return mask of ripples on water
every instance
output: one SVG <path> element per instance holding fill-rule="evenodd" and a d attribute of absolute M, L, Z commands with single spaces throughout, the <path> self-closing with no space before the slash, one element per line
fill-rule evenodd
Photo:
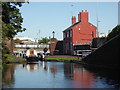
<path fill-rule="evenodd" d="M 107 71 L 107 72 L 103 70 L 101 72 L 100 70 L 84 68 L 82 65 L 74 63 L 55 62 L 37 62 L 37 63 L 19 64 L 12 64 L 2 65 L 4 66 L 3 71 L 3 87 L 6 88 L 119 88 L 119 81 L 118 77 L 119 77 L 117 72 L 112 73 Z"/>

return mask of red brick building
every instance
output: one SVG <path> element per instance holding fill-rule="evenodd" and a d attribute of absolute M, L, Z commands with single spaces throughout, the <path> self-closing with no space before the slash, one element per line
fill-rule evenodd
<path fill-rule="evenodd" d="M 72 18 L 72 25 L 65 30 L 63 32 L 63 53 L 66 54 L 73 54 L 74 45 L 86 45 L 86 44 L 90 45 L 92 41 L 92 39 L 96 37 L 96 26 L 95 26 L 88 21 L 88 19 L 89 19 L 87 10 L 83 11 L 82 9 L 82 13 L 81 11 L 78 15 L 78 22 L 76 22 L 76 18 L 74 15 Z"/>

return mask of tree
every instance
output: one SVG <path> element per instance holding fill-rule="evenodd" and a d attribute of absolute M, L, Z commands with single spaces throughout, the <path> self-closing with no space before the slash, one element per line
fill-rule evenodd
<path fill-rule="evenodd" d="M 46 37 L 44 38 L 43 38 L 37 42 L 40 44 L 42 43 L 45 44 L 49 44 L 47 43 L 51 40 Z"/>
<path fill-rule="evenodd" d="M 107 40 L 109 40 L 116 36 L 120 34 L 120 25 L 118 25 L 114 28 L 113 29 L 109 34 L 108 33 Z"/>
<path fill-rule="evenodd" d="M 0 2 L 0 4 L 2 7 L 2 16 L 1 15 L 0 17 L 2 17 L 2 20 L 0 20 L 0 21 L 2 24 L 2 52 L 3 50 L 2 54 L 3 52 L 2 56 L 3 54 L 3 58 L 5 54 L 9 52 L 9 51 L 6 46 L 6 40 L 10 40 L 11 42 L 11 44 L 12 46 L 13 38 L 16 34 L 17 35 L 18 32 L 22 32 L 26 30 L 26 29 L 22 27 L 23 19 L 20 12 L 19 7 L 21 7 L 23 3 L 19 2 Z M 6 50 L 8 51 L 5 51 Z"/>
<path fill-rule="evenodd" d="M 5 37 L 12 38 L 19 32 L 25 31 L 26 29 L 21 27 L 23 20 L 23 19 L 21 15 L 20 11 L 18 7 L 21 7 L 22 5 L 22 3 L 18 2 L 20 3 L 16 2 L 17 3 L 13 2 L 9 3 L 11 2 L 2 2 L 2 32 L 3 40 Z"/>

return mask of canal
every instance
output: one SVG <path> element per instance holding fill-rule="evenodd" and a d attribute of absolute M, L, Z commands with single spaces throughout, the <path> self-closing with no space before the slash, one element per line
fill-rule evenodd
<path fill-rule="evenodd" d="M 35 63 L 19 64 L 7 64 L 3 65 L 3 71 L 4 71 L 2 76 L 3 78 L 3 88 L 119 88 L 119 76 L 116 74 L 118 73 L 110 73 L 105 71 L 103 72 L 97 70 L 91 69 L 90 70 L 84 67 L 80 64 L 64 62 L 48 62 L 40 61 Z"/>

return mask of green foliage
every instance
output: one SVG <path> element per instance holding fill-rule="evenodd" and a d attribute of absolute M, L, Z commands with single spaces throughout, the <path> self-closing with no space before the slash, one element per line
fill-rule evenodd
<path fill-rule="evenodd" d="M 11 55 L 7 54 L 3 55 L 6 57 L 6 60 L 13 61 L 14 57 Z"/>
<path fill-rule="evenodd" d="M 13 58 L 11 58 L 7 56 L 6 55 L 6 54 L 10 54 L 10 52 L 8 48 L 6 46 L 6 38 L 10 40 L 12 40 L 12 38 L 16 35 L 17 35 L 18 32 L 22 32 L 26 30 L 26 29 L 22 27 L 23 19 L 20 12 L 19 8 L 21 7 L 23 3 L 19 2 L 3 2 L 1 3 L 0 1 L 0 6 L 2 6 L 2 10 L 1 13 L 2 11 L 2 16 L 1 15 L 0 18 L 2 17 L 2 19 L 1 18 L 0 23 L 2 23 L 2 31 L 0 31 L 1 34 L 2 32 L 2 59 L 4 60 L 8 59 L 7 58 L 11 60 Z"/>
<path fill-rule="evenodd" d="M 10 50 L 4 45 L 3 44 L 2 53 L 2 60 L 4 60 L 4 61 L 8 58 L 4 55 L 9 54 L 10 54 Z"/>
<path fill-rule="evenodd" d="M 107 40 L 109 40 L 116 36 L 120 34 L 120 25 L 118 25 L 114 28 L 113 29 L 109 34 L 108 33 Z"/>
<path fill-rule="evenodd" d="M 21 7 L 22 5 L 22 3 L 17 3 L 13 2 L 9 3 L 11 2 L 3 2 L 2 5 L 2 34 L 3 38 L 6 37 L 12 38 L 19 32 L 25 31 L 25 28 L 21 28 L 23 27 L 21 26 L 23 21 L 23 19 L 21 15 L 20 11 L 18 7 Z"/>
<path fill-rule="evenodd" d="M 44 38 L 43 38 L 37 42 L 40 44 L 42 43 L 43 44 L 49 44 L 47 43 L 51 40 L 46 37 Z"/>

